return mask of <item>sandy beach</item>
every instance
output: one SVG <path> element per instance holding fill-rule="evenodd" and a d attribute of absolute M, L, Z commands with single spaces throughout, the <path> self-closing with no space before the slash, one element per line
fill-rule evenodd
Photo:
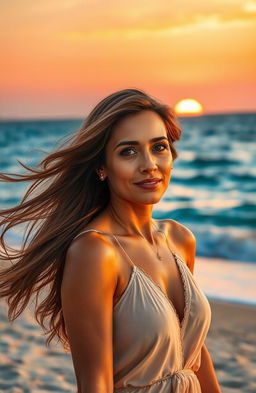
<path fill-rule="evenodd" d="M 256 354 L 255 350 L 256 346 L 256 307 L 252 306 L 230 303 L 219 301 L 210 301 L 212 312 L 212 320 L 210 329 L 206 340 L 206 344 L 212 356 L 217 376 L 222 388 L 223 393 L 236 393 L 234 392 L 248 393 L 256 392 Z"/>
<path fill-rule="evenodd" d="M 57 344 L 52 345 L 48 349 L 44 344 L 44 337 L 40 329 L 35 323 L 29 309 L 11 325 L 7 320 L 6 307 L 1 301 L 0 312 L 0 329 L 1 333 L 0 348 L 0 392 L 19 393 L 33 393 L 60 392 L 67 393 L 76 392 L 76 387 L 71 357 Z M 211 300 L 212 316 L 212 323 L 206 341 L 207 346 L 212 356 L 217 375 L 221 385 L 223 393 L 234 393 L 238 392 L 251 393 L 256 392 L 256 307 Z"/>

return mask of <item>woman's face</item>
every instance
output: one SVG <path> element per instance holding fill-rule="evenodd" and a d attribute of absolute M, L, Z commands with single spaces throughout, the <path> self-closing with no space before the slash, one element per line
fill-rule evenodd
<path fill-rule="evenodd" d="M 111 197 L 117 197 L 130 202 L 145 204 L 153 204 L 159 201 L 169 185 L 172 163 L 172 156 L 167 137 L 167 134 L 164 122 L 158 114 L 149 110 L 145 110 L 134 115 L 130 115 L 121 120 L 114 129 L 106 147 L 106 161 L 103 167 L 106 176 L 111 195 Z M 135 184 L 150 178 L 160 179 L 154 184 L 153 182 L 142 185 Z"/>

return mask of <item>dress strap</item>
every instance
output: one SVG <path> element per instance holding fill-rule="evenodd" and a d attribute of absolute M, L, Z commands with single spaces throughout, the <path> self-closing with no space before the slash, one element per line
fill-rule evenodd
<path fill-rule="evenodd" d="M 104 234 L 111 235 L 111 234 L 98 230 L 94 229 L 88 229 L 83 231 L 82 231 L 77 235 L 74 237 L 73 241 L 81 235 L 88 232 L 92 231 Z"/>
<path fill-rule="evenodd" d="M 133 267 L 136 266 L 133 262 L 132 260 L 121 244 L 117 237 L 118 236 L 113 235 L 116 241 L 120 247 L 124 252 L 126 256 L 127 256 L 131 263 Z"/>
<path fill-rule="evenodd" d="M 117 243 L 124 252 L 125 254 L 128 258 L 132 265 L 132 266 L 136 266 L 133 262 L 132 260 L 121 244 L 117 237 L 113 234 L 109 233 L 94 229 L 89 229 L 85 230 L 81 232 L 77 235 L 75 237 L 73 240 L 75 240 L 77 238 L 81 235 L 87 232 L 92 231 L 108 235 L 112 236 L 116 241 Z"/>
<path fill-rule="evenodd" d="M 175 258 L 176 254 L 174 251 L 169 245 L 167 237 L 165 231 L 159 228 L 153 220 L 153 222 L 158 232 L 160 232 L 164 235 L 166 242 L 167 245 L 169 249 Z"/>
<path fill-rule="evenodd" d="M 171 248 L 168 242 L 168 240 L 165 232 L 161 230 L 159 231 L 162 232 L 164 234 L 167 246 L 174 257 L 177 255 L 175 251 Z"/>

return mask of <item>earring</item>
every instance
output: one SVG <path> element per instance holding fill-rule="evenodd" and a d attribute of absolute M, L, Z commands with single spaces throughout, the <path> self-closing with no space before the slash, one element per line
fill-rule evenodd
<path fill-rule="evenodd" d="M 101 171 L 99 171 L 99 177 L 101 181 L 104 181 L 105 178 L 103 172 Z"/>

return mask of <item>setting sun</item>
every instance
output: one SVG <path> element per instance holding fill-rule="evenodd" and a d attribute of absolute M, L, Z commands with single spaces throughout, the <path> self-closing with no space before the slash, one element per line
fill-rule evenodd
<path fill-rule="evenodd" d="M 199 115 L 203 113 L 203 109 L 202 105 L 196 100 L 194 99 L 184 99 L 180 101 L 174 106 L 174 109 L 177 114 L 184 115 Z"/>

